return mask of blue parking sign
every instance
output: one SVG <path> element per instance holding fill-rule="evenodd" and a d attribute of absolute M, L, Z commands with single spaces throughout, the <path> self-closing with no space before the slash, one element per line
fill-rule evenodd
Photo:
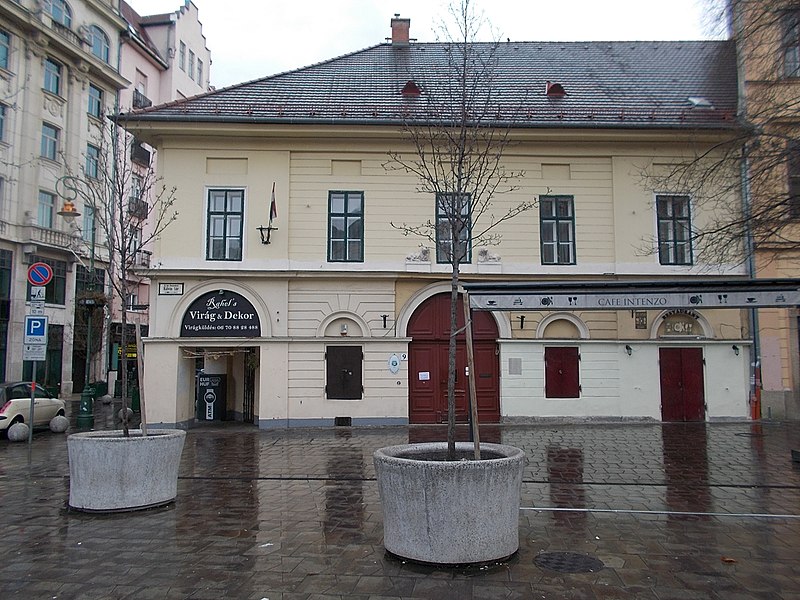
<path fill-rule="evenodd" d="M 47 344 L 48 316 L 38 316 L 26 315 L 25 319 L 24 336 L 24 344 Z"/>

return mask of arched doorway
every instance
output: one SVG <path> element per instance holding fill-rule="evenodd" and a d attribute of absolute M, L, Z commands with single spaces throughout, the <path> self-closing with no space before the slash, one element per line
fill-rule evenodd
<path fill-rule="evenodd" d="M 659 347 L 659 365 L 661 400 L 661 416 L 663 421 L 705 421 L 704 365 L 703 348 L 696 346 L 694 342 L 683 347 L 682 341 L 692 341 L 711 336 L 712 330 L 706 320 L 697 312 L 684 309 L 676 309 L 663 312 L 656 320 L 653 331 L 657 339 L 677 343 Z"/>
<path fill-rule="evenodd" d="M 409 423 L 441 423 L 447 421 L 448 348 L 450 329 L 450 293 L 443 293 L 433 296 L 421 304 L 410 319 L 407 335 L 412 338 L 409 348 Z M 478 419 L 482 423 L 497 423 L 500 419 L 499 388 L 499 359 L 497 351 L 498 327 L 490 313 L 475 310 L 472 314 L 477 396 Z M 456 374 L 456 419 L 465 423 L 468 418 L 467 396 L 468 382 L 465 375 L 467 363 L 465 334 L 461 333 L 457 339 Z M 458 328 L 463 327 L 463 309 L 459 298 L 458 317 Z"/>

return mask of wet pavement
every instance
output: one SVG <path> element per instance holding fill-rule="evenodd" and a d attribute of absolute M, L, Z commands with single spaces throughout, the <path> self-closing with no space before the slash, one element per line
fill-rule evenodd
<path fill-rule="evenodd" d="M 446 569 L 414 564 L 387 555 L 382 545 L 382 520 L 371 454 L 376 448 L 400 443 L 443 439 L 444 429 L 430 426 L 298 429 L 269 431 L 228 423 L 189 430 L 182 458 L 177 502 L 165 508 L 99 517 L 66 510 L 69 478 L 65 435 L 37 430 L 32 446 L 0 440 L 0 598 L 204 599 L 466 599 L 535 598 L 604 599 L 800 599 L 800 464 L 791 462 L 791 449 L 800 448 L 800 423 L 741 423 L 699 424 L 611 423 L 484 426 L 483 439 L 522 447 L 527 456 L 521 500 L 519 553 L 507 562 L 475 568 Z M 545 560 L 561 552 L 601 561 L 603 567 L 591 572 L 564 573 Z M 95 408 L 96 428 L 112 427 L 118 404 Z"/>

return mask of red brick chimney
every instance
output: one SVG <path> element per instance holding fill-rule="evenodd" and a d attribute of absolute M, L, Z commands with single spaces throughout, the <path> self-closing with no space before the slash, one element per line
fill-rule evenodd
<path fill-rule="evenodd" d="M 394 17 L 391 21 L 392 36 L 391 38 L 392 46 L 409 46 L 410 42 L 410 19 L 406 18 L 400 18 L 399 13 L 394 15 Z"/>

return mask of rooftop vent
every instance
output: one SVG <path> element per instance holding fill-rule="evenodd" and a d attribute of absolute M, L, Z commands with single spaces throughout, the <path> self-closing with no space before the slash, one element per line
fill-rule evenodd
<path fill-rule="evenodd" d="M 409 46 L 410 44 L 410 19 L 406 18 L 400 18 L 399 13 L 394 15 L 394 17 L 391 21 L 392 36 L 391 41 L 392 46 L 400 47 Z"/>
<path fill-rule="evenodd" d="M 699 108 L 708 108 L 713 109 L 714 107 L 710 101 L 704 97 L 696 97 L 692 96 L 687 98 L 688 102 L 694 107 Z"/>
<path fill-rule="evenodd" d="M 413 80 L 409 80 L 404 86 L 401 91 L 401 94 L 405 97 L 417 97 L 421 95 L 421 89 Z"/>
<path fill-rule="evenodd" d="M 550 97 L 559 98 L 565 97 L 567 94 L 565 89 L 562 84 L 548 81 L 546 81 L 546 96 Z"/>

